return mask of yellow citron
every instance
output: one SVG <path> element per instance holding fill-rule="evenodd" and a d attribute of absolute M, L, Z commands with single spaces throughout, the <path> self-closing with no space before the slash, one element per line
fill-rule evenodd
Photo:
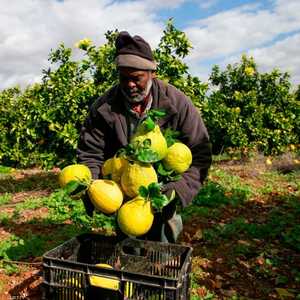
<path fill-rule="evenodd" d="M 121 189 L 117 183 L 111 180 L 99 179 L 92 182 L 88 189 L 88 194 L 92 203 L 96 209 L 105 213 L 109 214 L 113 213 L 119 209 L 122 204 L 123 200 L 123 194 Z"/>
<path fill-rule="evenodd" d="M 120 286 L 119 287 L 120 282 L 118 278 L 117 277 L 111 278 L 113 279 L 91 275 L 90 278 L 90 282 L 94 283 L 93 285 L 114 290 L 118 290 Z M 132 297 L 133 293 L 133 283 L 129 282 L 126 282 L 125 284 L 124 293 L 125 297 Z M 111 265 L 103 263 L 98 263 L 100 264 L 96 264 L 96 267 L 102 268 L 113 269 L 113 267 Z"/>
<path fill-rule="evenodd" d="M 62 169 L 58 176 L 58 180 L 61 187 L 65 186 L 70 182 L 74 180 L 81 181 L 83 181 L 87 183 L 90 183 L 92 176 L 91 172 L 87 166 L 80 164 L 74 164 L 66 167 Z"/>
<path fill-rule="evenodd" d="M 139 144 L 143 143 L 146 139 L 150 139 L 151 143 L 150 148 L 151 149 L 158 154 L 159 158 L 157 159 L 159 160 L 163 159 L 166 156 L 167 152 L 167 143 L 158 125 L 156 125 L 154 129 L 148 132 L 145 129 L 144 123 L 140 126 L 139 126 L 136 132 L 131 139 L 131 144 L 139 143 Z"/>
<path fill-rule="evenodd" d="M 127 162 L 121 177 L 121 185 L 123 190 L 126 195 L 130 197 L 134 197 L 138 195 L 138 191 L 141 186 L 149 187 L 147 186 L 153 182 L 158 182 L 157 174 L 156 174 L 155 170 L 151 164 L 136 162 Z"/>
<path fill-rule="evenodd" d="M 151 202 L 145 200 L 142 196 L 137 196 L 137 197 L 129 201 L 122 205 L 118 212 L 117 221 L 119 226 L 123 233 L 129 236 L 140 236 L 146 234 L 150 229 L 153 223 L 154 217 L 151 206 Z"/>
<path fill-rule="evenodd" d="M 90 275 L 89 278 L 90 284 L 93 286 L 104 288 L 112 290 L 119 290 L 120 282 L 120 280 L 116 277 L 112 277 L 110 278 L 99 275 Z M 113 269 L 112 265 L 101 263 L 97 264 L 94 266 L 101 268 Z"/>
<path fill-rule="evenodd" d="M 184 144 L 180 142 L 177 142 L 168 148 L 168 151 L 166 156 L 162 161 L 164 166 L 169 170 L 173 170 L 177 173 L 182 173 L 186 171 L 190 166 L 192 162 L 192 154 L 189 148 Z"/>
<path fill-rule="evenodd" d="M 106 160 L 102 167 L 102 172 L 103 176 L 106 176 L 111 175 L 111 179 L 116 182 L 120 182 L 121 176 L 123 172 L 124 168 L 126 164 L 126 160 L 124 158 L 116 156 L 107 160 Z"/>
<path fill-rule="evenodd" d="M 84 299 L 84 294 L 81 292 L 77 290 L 74 291 L 72 288 L 72 294 L 68 293 L 67 295 L 67 291 L 71 291 L 71 289 L 63 289 L 61 294 L 59 294 L 59 300 L 75 300 Z M 70 277 L 72 278 L 64 279 L 62 282 L 64 286 L 75 288 L 82 288 L 81 282 L 75 278 L 74 277 Z"/>
<path fill-rule="evenodd" d="M 107 159 L 104 163 L 101 170 L 102 171 L 102 175 L 105 176 L 111 175 L 112 173 L 112 166 L 113 158 L 109 158 L 111 159 Z"/>

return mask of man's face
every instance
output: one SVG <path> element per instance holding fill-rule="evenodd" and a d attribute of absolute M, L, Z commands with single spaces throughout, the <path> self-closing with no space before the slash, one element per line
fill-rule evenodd
<path fill-rule="evenodd" d="M 120 84 L 122 89 L 130 99 L 134 102 L 138 102 L 142 100 L 145 96 L 147 96 L 149 84 L 151 81 L 153 76 L 151 71 L 137 70 L 138 69 L 127 68 L 123 67 L 125 68 L 119 68 L 119 78 Z"/>

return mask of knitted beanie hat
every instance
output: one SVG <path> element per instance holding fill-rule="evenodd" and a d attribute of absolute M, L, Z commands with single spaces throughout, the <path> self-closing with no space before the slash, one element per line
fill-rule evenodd
<path fill-rule="evenodd" d="M 115 47 L 116 45 L 116 61 L 117 67 L 128 67 L 137 69 L 142 70 L 156 70 L 156 63 L 154 59 L 150 45 L 141 37 L 136 35 L 132 37 L 128 32 L 122 30 L 119 34 L 116 40 Z"/>

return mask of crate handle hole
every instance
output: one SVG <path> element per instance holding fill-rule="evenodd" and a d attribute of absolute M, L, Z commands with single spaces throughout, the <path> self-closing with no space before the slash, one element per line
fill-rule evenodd
<path fill-rule="evenodd" d="M 147 250 L 144 248 L 129 246 L 124 246 L 123 245 L 122 250 L 124 253 L 125 254 L 129 255 L 140 256 L 145 257 L 147 254 Z"/>

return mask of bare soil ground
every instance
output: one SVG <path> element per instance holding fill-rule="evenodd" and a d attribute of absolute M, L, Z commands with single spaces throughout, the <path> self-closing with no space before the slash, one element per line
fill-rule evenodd
<path fill-rule="evenodd" d="M 241 184 L 250 187 L 252 192 L 249 198 L 243 203 L 223 205 L 211 207 L 208 215 L 191 210 L 189 216 L 185 218 L 184 230 L 178 242 L 191 245 L 193 249 L 193 272 L 192 299 L 300 299 L 300 253 L 295 243 L 293 247 L 293 241 L 300 243 L 300 211 L 294 211 L 300 208 L 299 185 L 300 179 L 298 166 L 289 165 L 286 174 L 294 174 L 291 181 L 288 176 L 272 176 L 272 172 L 277 170 L 285 164 L 279 161 L 271 166 L 266 165 L 264 160 L 257 159 L 253 162 L 231 161 L 222 161 L 214 163 L 214 168 L 221 172 L 211 172 L 210 178 L 211 182 L 220 183 L 223 179 L 222 174 L 232 175 L 239 179 Z M 0 206 L 0 214 L 5 214 L 7 218 L 2 218 L 0 226 L 0 242 L 6 240 L 12 235 L 22 237 L 30 232 L 34 235 L 49 237 L 47 244 L 48 249 L 52 248 L 54 243 L 53 237 L 72 224 L 49 224 L 42 222 L 48 213 L 47 207 L 25 208 L 15 212 L 16 206 L 28 199 L 34 199 L 48 196 L 57 186 L 56 176 L 57 170 L 47 172 L 37 169 L 16 171 L 8 176 L 0 176 L 0 196 L 6 193 L 12 194 L 10 201 Z M 15 263 L 16 269 L 11 271 L 6 267 L 11 264 L 2 256 L 0 250 L 0 300 L 17 299 L 41 299 L 42 291 L 41 287 L 42 279 L 42 255 L 21 258 Z M 282 227 L 285 235 L 271 234 L 280 228 L 280 222 L 284 222 L 286 218 L 296 217 L 297 213 L 299 217 L 297 226 L 288 228 Z M 224 195 L 229 199 L 233 194 L 227 190 Z M 287 241 L 289 237 L 294 240 Z"/>

